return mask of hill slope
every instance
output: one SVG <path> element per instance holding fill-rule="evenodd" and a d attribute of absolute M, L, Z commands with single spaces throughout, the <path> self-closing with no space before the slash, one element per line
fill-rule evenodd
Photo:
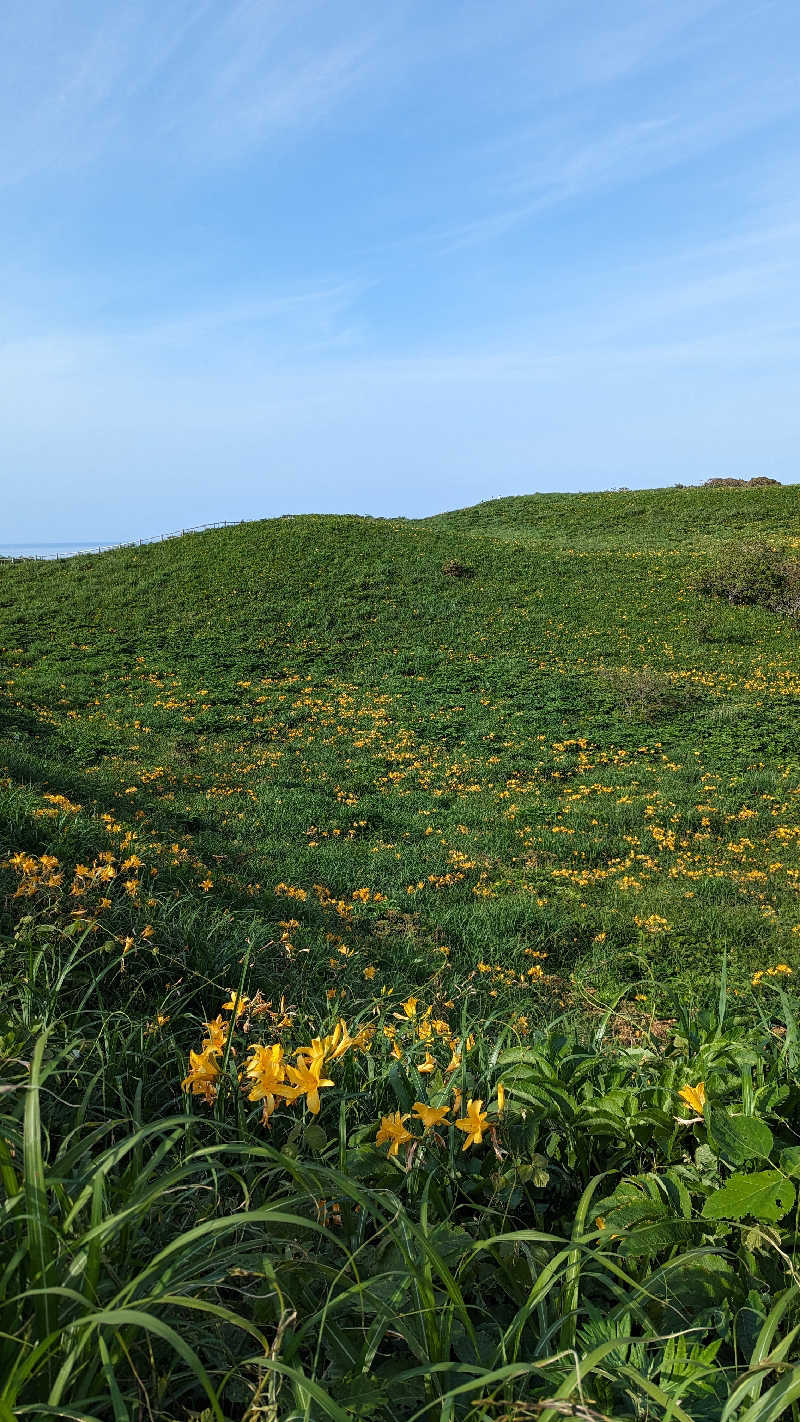
<path fill-rule="evenodd" d="M 527 950 L 547 953 L 561 985 L 574 972 L 599 986 L 632 951 L 649 971 L 707 975 L 707 944 L 728 945 L 740 975 L 795 950 L 798 793 L 796 722 L 800 669 L 796 628 L 761 609 L 710 604 L 692 590 L 699 559 L 711 540 L 756 532 L 785 537 L 795 529 L 796 488 L 649 492 L 505 499 L 421 522 L 309 516 L 271 520 L 68 561 L 0 566 L 0 638 L 5 666 L 0 766 L 6 769 L 6 847 L 94 852 L 106 843 L 103 813 L 121 826 L 119 835 L 200 903 L 259 916 L 268 934 L 282 910 L 274 885 L 323 885 L 338 898 L 369 887 L 395 913 L 413 911 L 416 937 L 446 942 L 466 976 L 486 954 L 519 973 Z M 83 806 L 76 816 L 42 815 L 47 791 Z M 132 932 L 149 918 L 142 903 L 111 900 Z M 416 952 L 404 931 L 382 970 L 387 977 Z M 475 576 L 456 579 L 441 570 L 452 559 L 468 563 Z M 670 926 L 661 933 L 640 927 L 654 916 Z"/>
<path fill-rule="evenodd" d="M 427 523 L 469 533 L 544 542 L 551 547 L 571 547 L 583 549 L 662 548 L 700 551 L 732 538 L 796 536 L 800 525 L 800 486 L 708 488 L 703 486 L 636 491 L 625 490 L 579 494 L 548 494 L 497 499 L 477 506 L 436 516 Z"/>

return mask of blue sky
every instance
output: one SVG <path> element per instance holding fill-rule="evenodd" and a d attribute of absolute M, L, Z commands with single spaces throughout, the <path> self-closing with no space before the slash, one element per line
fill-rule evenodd
<path fill-rule="evenodd" d="M 800 7 L 792 0 L 365 0 L 146 0 L 28 0 L 0 15 L 0 439 L 5 540 L 140 537 L 208 521 L 312 510 L 418 516 L 509 493 L 699 482 L 715 474 L 764 474 L 797 482 L 800 426 Z"/>

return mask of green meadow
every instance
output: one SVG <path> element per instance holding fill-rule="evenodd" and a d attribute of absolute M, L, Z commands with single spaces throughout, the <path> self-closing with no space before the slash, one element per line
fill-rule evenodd
<path fill-rule="evenodd" d="M 797 618 L 699 591 L 704 570 L 758 540 L 791 556 L 800 546 L 797 486 L 682 489 L 508 498 L 424 520 L 307 516 L 265 520 L 57 562 L 0 562 L 0 1422 L 9 1418 L 224 1419 L 512 1422 L 563 1417 L 765 1422 L 798 1414 L 800 1309 L 796 1184 L 800 1176 L 800 1054 L 793 985 L 800 970 L 800 641 Z"/>

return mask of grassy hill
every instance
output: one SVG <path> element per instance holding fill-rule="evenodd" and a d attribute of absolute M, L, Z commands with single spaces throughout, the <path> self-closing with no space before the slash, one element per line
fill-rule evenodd
<path fill-rule="evenodd" d="M 668 1092 L 718 1071 L 720 1096 L 767 1079 L 763 1046 L 734 1048 L 720 1035 L 728 1001 L 736 1002 L 789 1071 L 798 1051 L 786 985 L 800 948 L 800 640 L 795 620 L 702 597 L 697 572 L 729 541 L 756 537 L 800 547 L 800 487 L 740 489 L 678 489 L 502 499 L 420 521 L 314 516 L 268 520 L 57 562 L 0 563 L 0 872 L 7 1062 L 27 1062 L 47 1029 L 40 1065 L 80 1126 L 118 1118 L 158 1139 L 161 1118 L 183 1113 L 181 1172 L 203 1152 L 269 1139 L 316 1162 L 294 1202 L 346 1189 L 322 1175 L 337 1166 L 379 1193 L 351 1199 L 385 1234 L 366 1251 L 404 1250 L 382 1214 L 400 1162 L 374 1167 L 375 1114 L 461 1083 L 463 1099 L 495 1100 L 498 1075 L 544 1059 L 561 1092 L 576 1060 L 556 1043 L 597 1033 L 592 1061 L 607 1124 L 586 1126 L 598 1149 L 552 1143 L 532 1081 L 517 1080 L 517 1156 L 529 1174 L 501 1187 L 495 1160 L 463 1184 L 458 1137 L 450 1132 L 450 1204 L 440 1202 L 442 1259 L 403 1265 L 438 1311 L 443 1288 L 453 1310 L 453 1337 L 406 1338 L 408 1357 L 441 1363 L 444 1390 L 464 1382 L 455 1358 L 510 1368 L 521 1355 L 473 1337 L 484 1303 L 455 1304 L 443 1261 L 478 1198 L 497 1227 L 565 1229 L 594 1171 L 652 1172 L 655 1148 L 629 1124 L 639 1107 L 619 1095 L 666 1050 L 672 1076 L 638 1081 L 665 1132 L 664 1171 L 682 1162 Z M 231 1100 L 218 1085 L 187 1114 L 180 1087 L 190 1049 L 238 991 L 257 1002 L 252 1030 L 327 1032 L 340 1016 L 373 1032 L 369 1091 L 356 1072 L 325 1130 L 252 1124 L 260 1107 L 237 1105 L 231 1030 L 224 1058 Z M 405 1358 L 409 1405 L 391 1401 L 399 1344 L 368 1345 L 348 1313 L 358 1364 L 334 1348 L 313 1364 L 300 1337 L 290 1358 L 325 1390 L 324 1406 L 295 1374 L 268 1417 L 409 1417 L 439 1396 Z M 580 1307 L 569 1256 L 549 1306 L 568 1310 L 560 1346 L 591 1351 L 607 1301 L 593 1283 Z M 169 1419 L 211 1396 L 192 1361 L 164 1367 Z M 110 1364 L 93 1375 L 81 1353 L 70 1398 L 103 1418 L 141 1415 L 107 1408 Z M 216 1324 L 199 1353 L 219 1383 L 234 1324 Z M 47 1169 L 81 1171 L 49 1107 Z M 197 1296 L 232 1308 L 221 1257 Z M 296 1260 L 284 1285 L 301 1316 L 314 1316 Z M 163 1248 L 194 1218 L 185 1205 L 156 1231 Z M 720 1184 L 729 1167 L 770 1155 L 721 1147 Z M 558 1215 L 551 1217 L 530 1161 L 557 1186 Z M 252 1371 L 252 1388 L 227 1403 L 231 1416 L 276 1373 Z M 262 1301 L 247 1318 L 283 1330 L 282 1313 Z M 234 1209 L 235 1167 L 214 1196 L 223 1215 Z M 566 1364 L 554 1364 L 541 1397 L 573 1380 Z M 12 1111 L 6 1189 L 23 1131 Z M 521 1309 L 530 1286 L 509 1276 L 506 1301 Z M 699 1240 L 685 1220 L 666 1252 Z M 610 1165 L 602 1140 L 631 1137 Z M 619 1392 L 598 1385 L 601 1408 L 621 1406 Z M 650 1331 L 679 1327 L 664 1304 Z M 490 1418 L 497 1413 L 445 1409 L 436 1416 Z M 29 1280 L 55 1279 L 57 1263 L 40 1264 Z M 538 1357 L 559 1351 L 545 1325 Z M 503 1399 L 523 1399 L 512 1373 Z M 109 1126 L 109 1149 L 119 1149 L 121 1126 Z M 125 1278 L 117 1233 L 112 1266 Z"/>
<path fill-rule="evenodd" d="M 573 547 L 591 551 L 611 548 L 700 550 L 733 538 L 793 536 L 797 534 L 800 505 L 800 486 L 711 488 L 704 486 L 633 491 L 624 490 L 578 494 L 546 494 L 498 499 L 463 510 L 441 514 L 426 522 L 459 531 L 530 541 L 541 540 L 551 547 Z"/>
<path fill-rule="evenodd" d="M 272 520 L 56 563 L 9 564 L 0 569 L 0 640 L 5 665 L 0 770 L 5 766 L 9 849 L 79 849 L 83 855 L 108 845 L 101 815 L 108 812 L 153 867 L 208 904 L 262 914 L 265 933 L 276 911 L 275 883 L 323 884 L 338 897 L 369 886 L 395 911 L 412 912 L 422 935 L 447 940 L 463 974 L 488 952 L 519 968 L 526 946 L 549 952 L 551 967 L 606 987 L 619 954 L 639 957 L 643 975 L 698 968 L 713 981 L 708 942 L 743 976 L 796 948 L 797 886 L 791 833 L 797 821 L 797 705 L 800 676 L 796 627 L 762 609 L 710 604 L 692 589 L 711 536 L 792 533 L 795 488 L 522 497 L 415 523 L 324 516 Z M 73 817 L 35 817 L 48 790 L 83 806 Z M 460 579 L 441 572 L 448 560 L 467 562 L 475 576 Z M 650 935 L 636 924 L 657 912 L 670 932 Z"/>

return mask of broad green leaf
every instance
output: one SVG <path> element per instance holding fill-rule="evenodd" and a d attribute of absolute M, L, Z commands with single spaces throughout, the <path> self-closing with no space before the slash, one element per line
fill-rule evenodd
<path fill-rule="evenodd" d="M 731 1176 L 727 1183 L 707 1198 L 702 1211 L 706 1219 L 740 1219 L 746 1215 L 772 1222 L 779 1220 L 792 1208 L 795 1200 L 795 1187 L 776 1170 L 768 1170 L 751 1174 L 737 1173 Z"/>
<path fill-rule="evenodd" d="M 772 1133 L 767 1125 L 756 1117 L 730 1114 L 722 1108 L 713 1108 L 705 1115 L 710 1143 L 730 1164 L 740 1165 L 750 1160 L 768 1158 L 774 1143 Z"/>
<path fill-rule="evenodd" d="M 629 1258 L 643 1257 L 656 1254 L 680 1244 L 687 1244 L 691 1239 L 696 1228 L 691 1222 L 681 1219 L 667 1219 L 659 1221 L 650 1221 L 634 1229 L 620 1241 L 620 1255 Z"/>
<path fill-rule="evenodd" d="M 794 1146 L 782 1149 L 779 1160 L 780 1169 L 787 1175 L 795 1179 L 800 1178 L 800 1146 Z"/>
<path fill-rule="evenodd" d="M 303 1141 L 306 1146 L 312 1153 L 317 1154 L 321 1153 L 327 1144 L 328 1139 L 324 1130 L 317 1123 L 311 1123 L 305 1129 L 303 1136 Z"/>

